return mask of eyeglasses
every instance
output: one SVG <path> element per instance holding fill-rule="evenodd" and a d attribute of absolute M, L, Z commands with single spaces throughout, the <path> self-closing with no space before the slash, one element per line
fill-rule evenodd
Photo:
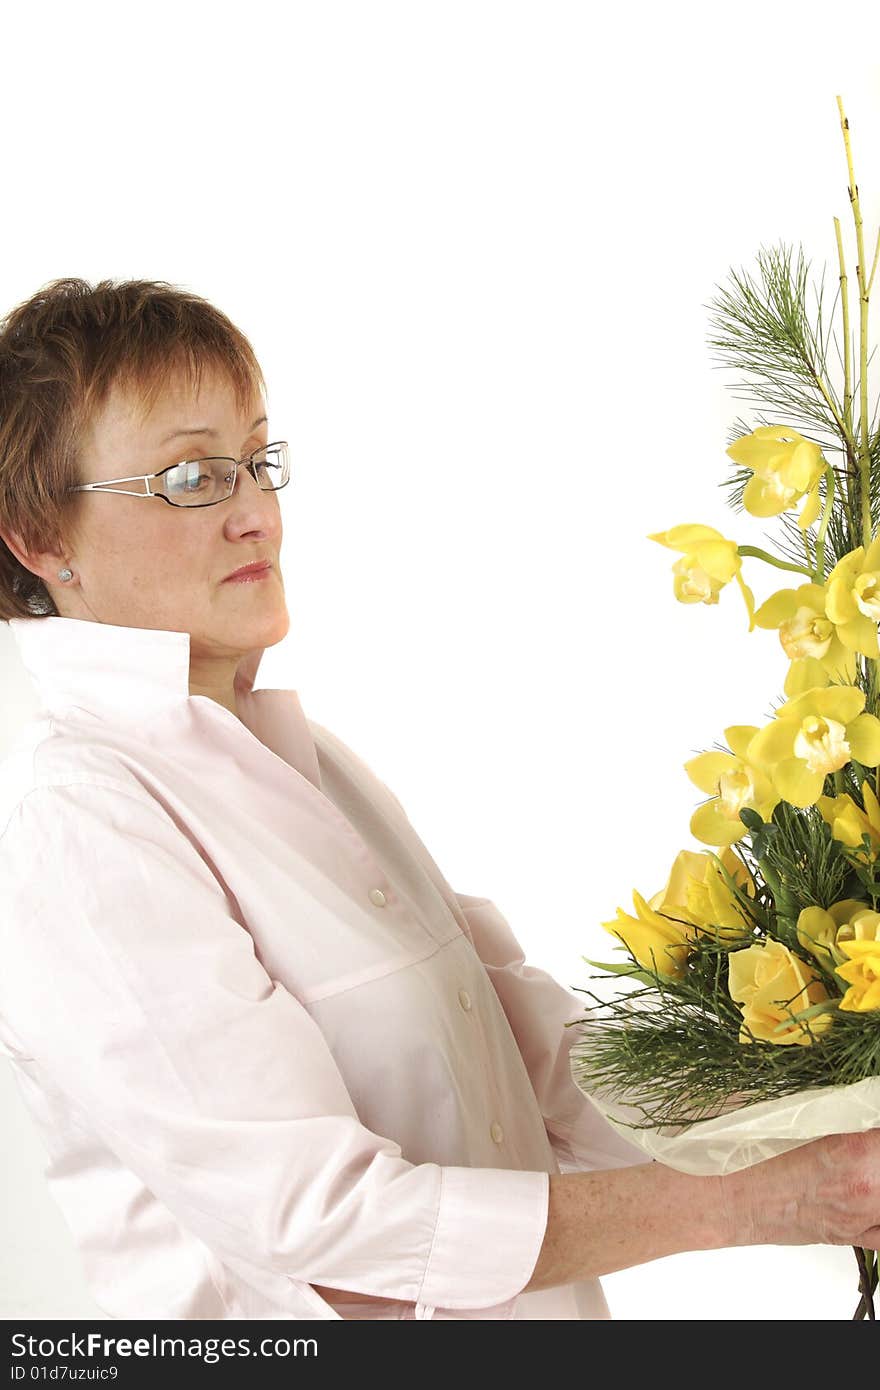
<path fill-rule="evenodd" d="M 199 507 L 215 505 L 230 498 L 235 490 L 239 467 L 245 466 L 263 491 L 276 491 L 286 486 L 290 477 L 289 447 L 287 441 L 277 441 L 262 447 L 240 461 L 230 457 L 211 457 L 182 461 L 151 475 L 140 475 L 71 486 L 68 491 L 102 490 L 137 497 L 157 497 L 174 506 Z M 109 484 L 143 480 L 146 486 L 143 492 L 113 487 Z M 151 489 L 150 482 L 159 480 Z"/>

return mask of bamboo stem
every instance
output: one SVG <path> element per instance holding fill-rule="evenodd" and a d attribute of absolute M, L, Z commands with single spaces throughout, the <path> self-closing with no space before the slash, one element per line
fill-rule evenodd
<path fill-rule="evenodd" d="M 870 506 L 870 460 L 869 447 L 867 359 L 868 355 L 868 288 L 865 275 L 863 223 L 854 173 L 849 135 L 849 122 L 845 115 L 841 98 L 837 96 L 849 176 L 848 190 L 854 219 L 858 254 L 857 275 L 859 290 L 860 375 L 859 390 L 860 419 L 859 424 L 858 456 L 861 484 L 862 522 L 862 542 L 866 548 L 871 544 L 872 528 Z"/>
<path fill-rule="evenodd" d="M 869 296 L 875 272 L 877 267 L 878 259 L 880 256 L 880 230 L 878 230 L 878 238 L 870 277 L 868 281 L 867 291 Z"/>
<path fill-rule="evenodd" d="M 843 413 L 844 423 L 844 438 L 847 462 L 846 488 L 850 514 L 852 519 L 853 493 L 851 479 L 855 464 L 855 452 L 852 436 L 853 423 L 852 418 L 852 348 L 849 307 L 848 286 L 840 223 L 839 219 L 835 216 L 834 223 L 838 251 L 843 325 L 843 357 L 844 379 Z"/>

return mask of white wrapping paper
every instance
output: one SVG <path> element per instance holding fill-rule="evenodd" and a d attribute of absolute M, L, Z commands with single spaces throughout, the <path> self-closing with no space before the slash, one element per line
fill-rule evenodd
<path fill-rule="evenodd" d="M 799 1092 L 783 1098 L 738 1106 L 735 1096 L 727 1103 L 722 1114 L 684 1126 L 661 1128 L 631 1128 L 629 1124 L 645 1122 L 644 1112 L 600 1091 L 587 1089 L 576 1073 L 583 1063 L 576 1043 L 570 1053 L 572 1076 L 579 1088 L 615 1129 L 649 1157 L 677 1170 L 694 1175 L 724 1175 L 776 1156 L 811 1141 L 835 1133 L 859 1132 L 880 1126 L 880 1075 L 846 1086 L 832 1086 Z"/>

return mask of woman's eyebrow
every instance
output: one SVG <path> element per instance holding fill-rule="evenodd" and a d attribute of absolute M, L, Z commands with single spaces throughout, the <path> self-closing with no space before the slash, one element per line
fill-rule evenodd
<path fill-rule="evenodd" d="M 158 444 L 163 445 L 173 439 L 180 436 L 203 434 L 211 435 L 216 437 L 220 432 L 211 427 L 190 427 L 188 428 L 179 428 L 172 431 L 161 440 Z M 264 415 L 255 420 L 249 428 L 254 429 L 260 424 L 268 420 L 268 416 Z"/>

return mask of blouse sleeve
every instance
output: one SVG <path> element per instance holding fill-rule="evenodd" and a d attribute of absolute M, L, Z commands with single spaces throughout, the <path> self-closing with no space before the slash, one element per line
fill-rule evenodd
<path fill-rule="evenodd" d="M 522 1290 L 535 1267 L 547 1226 L 549 1173 L 409 1163 L 395 1141 L 362 1125 L 325 1037 L 306 1008 L 262 967 L 236 903 L 185 831 L 150 795 L 86 783 L 35 788 L 19 803 L 0 842 L 0 1016 L 65 1095 L 73 1111 L 212 1251 L 304 1281 L 417 1304 L 417 1316 L 430 1316 L 434 1307 L 482 1308 L 504 1303 Z"/>
<path fill-rule="evenodd" d="M 524 952 L 505 917 L 490 899 L 457 893 L 456 898 L 467 922 L 475 950 L 485 967 L 503 1007 L 524 1060 L 555 1153 L 563 1171 L 614 1168 L 649 1162 L 644 1151 L 624 1138 L 605 1119 L 573 1080 L 569 1053 L 579 1030 L 565 1025 L 584 1018 L 585 1008 L 577 994 L 557 982 L 549 973 L 526 962 Z"/>

